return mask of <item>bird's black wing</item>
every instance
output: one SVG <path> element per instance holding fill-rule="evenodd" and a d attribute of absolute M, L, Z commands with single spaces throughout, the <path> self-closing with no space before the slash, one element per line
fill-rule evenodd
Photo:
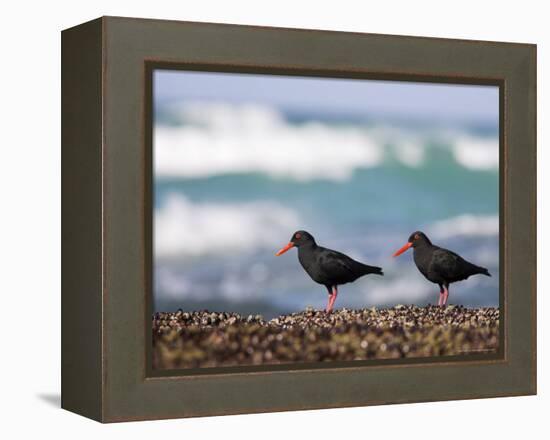
<path fill-rule="evenodd" d="M 339 252 L 328 249 L 325 249 L 320 255 L 318 261 L 321 272 L 329 274 L 333 283 L 340 284 L 351 282 L 368 273 L 376 273 L 381 272 L 380 268 L 365 265 L 352 259 L 348 256 Z"/>
<path fill-rule="evenodd" d="M 318 262 L 319 268 L 321 272 L 328 274 L 334 279 L 334 281 L 352 277 L 353 273 L 353 269 L 352 260 L 347 256 L 336 251 L 327 249 L 319 255 Z"/>
<path fill-rule="evenodd" d="M 449 282 L 453 282 L 463 280 L 476 273 L 480 273 L 480 268 L 467 261 L 459 255 L 449 250 L 441 248 L 437 248 L 433 253 L 430 270 Z"/>

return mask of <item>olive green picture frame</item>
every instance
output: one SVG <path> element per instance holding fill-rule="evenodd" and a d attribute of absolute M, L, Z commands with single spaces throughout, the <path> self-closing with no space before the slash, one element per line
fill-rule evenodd
<path fill-rule="evenodd" d="M 109 17 L 102 18 L 62 31 L 62 408 L 102 422 L 108 422 L 459 399 L 536 394 L 536 45 L 443 39 Z M 501 339 L 498 354 L 393 361 L 364 361 L 167 371 L 160 373 L 151 369 L 152 225 L 152 71 L 165 68 L 173 69 L 469 84 L 498 85 L 500 92 L 500 285 Z"/>

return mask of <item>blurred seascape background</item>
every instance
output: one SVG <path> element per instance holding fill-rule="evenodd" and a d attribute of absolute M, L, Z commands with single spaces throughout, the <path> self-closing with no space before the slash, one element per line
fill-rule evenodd
<path fill-rule="evenodd" d="M 306 307 L 325 308 L 327 296 L 325 288 L 313 282 L 300 266 L 295 249 L 280 257 L 273 256 L 299 228 L 313 233 L 319 244 L 345 253 L 365 263 L 384 267 L 385 277 L 368 276 L 341 287 L 335 308 L 383 307 L 398 304 L 434 304 L 439 296 L 437 286 L 427 281 L 415 268 L 411 251 L 398 258 L 390 257 L 416 229 L 424 231 L 435 244 L 454 250 L 472 262 L 487 267 L 493 278 L 475 277 L 451 286 L 449 303 L 474 307 L 499 305 L 499 114 L 498 87 L 474 86 L 158 70 L 154 74 L 154 311 L 193 310 L 204 309 L 263 315 L 267 320 L 279 314 L 300 311 Z"/>

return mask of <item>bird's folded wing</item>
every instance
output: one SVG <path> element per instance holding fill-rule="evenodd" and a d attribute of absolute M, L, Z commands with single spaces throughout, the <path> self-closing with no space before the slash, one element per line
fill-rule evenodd
<path fill-rule="evenodd" d="M 431 270 L 437 273 L 445 278 L 451 277 L 456 274 L 457 270 L 459 269 L 461 257 L 456 254 L 455 253 L 445 249 L 438 249 L 433 253 L 433 257 L 431 266 Z"/>
<path fill-rule="evenodd" d="M 345 255 L 334 251 L 331 251 L 323 256 L 319 262 L 322 270 L 332 274 L 335 277 L 346 277 L 354 274 L 353 265 L 354 261 Z"/>

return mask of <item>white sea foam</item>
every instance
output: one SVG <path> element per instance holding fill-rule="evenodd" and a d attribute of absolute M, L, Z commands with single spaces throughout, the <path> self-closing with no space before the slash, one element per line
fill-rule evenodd
<path fill-rule="evenodd" d="M 431 237 L 443 239 L 460 236 L 494 236 L 499 234 L 499 219 L 498 215 L 479 215 L 465 214 L 459 216 L 435 222 L 429 229 Z"/>
<path fill-rule="evenodd" d="M 401 303 L 410 304 L 429 299 L 431 294 L 435 292 L 434 288 L 419 275 L 412 273 L 408 273 L 392 280 L 385 280 L 384 283 L 378 283 L 374 285 L 366 283 L 361 287 L 364 295 L 364 300 L 369 304 L 396 304 Z"/>
<path fill-rule="evenodd" d="M 192 256 L 225 253 L 261 247 L 273 249 L 280 245 L 281 239 L 300 226 L 299 216 L 291 210 L 277 203 L 267 201 L 231 204 L 221 203 L 195 203 L 180 195 L 172 194 L 155 213 L 154 230 L 155 256 L 159 257 Z"/>
<path fill-rule="evenodd" d="M 499 146 L 498 139 L 490 138 L 486 139 L 469 137 L 460 137 L 454 141 L 452 149 L 455 160 L 460 164 L 466 168 L 476 170 L 498 169 L 499 163 Z"/>
<path fill-rule="evenodd" d="M 373 142 L 362 128 L 351 126 L 333 127 L 319 123 L 309 123 L 298 125 L 288 124 L 279 113 L 267 108 L 251 106 L 231 106 L 219 105 L 187 105 L 183 112 L 185 124 L 177 127 L 155 127 L 155 172 L 162 176 L 181 176 L 198 178 L 219 174 L 260 172 L 277 177 L 288 177 L 298 180 L 310 180 L 314 178 L 324 178 L 334 180 L 346 180 L 356 168 L 369 168 L 382 162 L 382 148 Z"/>
<path fill-rule="evenodd" d="M 398 160 L 403 164 L 410 167 L 415 168 L 421 166 L 424 162 L 426 150 L 421 144 L 417 142 L 407 141 L 402 140 L 395 148 L 395 155 Z"/>
<path fill-rule="evenodd" d="M 184 298 L 189 300 L 200 301 L 221 299 L 238 302 L 254 299 L 261 299 L 265 289 L 265 284 L 270 275 L 270 269 L 265 263 L 251 262 L 246 270 L 240 270 L 229 264 L 216 267 L 216 276 L 209 279 L 191 278 L 185 271 L 176 266 L 168 267 L 159 266 L 155 275 L 155 281 L 157 288 L 166 299 L 180 299 Z"/>
<path fill-rule="evenodd" d="M 421 167 L 429 153 L 428 143 L 421 136 L 401 134 L 394 149 L 386 149 L 387 141 L 396 141 L 387 137 L 388 130 L 378 130 L 355 124 L 329 124 L 321 122 L 290 123 L 274 108 L 256 105 L 236 105 L 221 103 L 189 102 L 174 111 L 180 125 L 171 126 L 157 125 L 154 131 L 155 159 L 155 173 L 159 176 L 177 176 L 189 178 L 199 178 L 222 174 L 260 172 L 276 177 L 307 181 L 314 179 L 326 179 L 340 181 L 348 179 L 355 170 L 381 166 L 386 158 L 392 156 L 406 166 Z M 449 138 L 450 152 L 460 165 L 474 170 L 495 169 L 498 165 L 498 140 L 454 135 Z"/>

